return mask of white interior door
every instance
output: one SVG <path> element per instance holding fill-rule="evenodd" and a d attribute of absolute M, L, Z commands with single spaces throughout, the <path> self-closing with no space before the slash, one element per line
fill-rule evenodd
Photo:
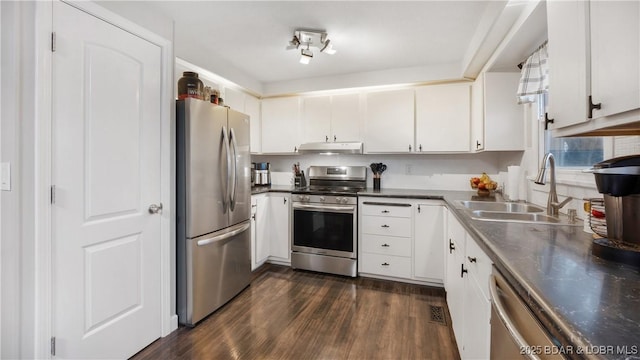
<path fill-rule="evenodd" d="M 55 2 L 53 23 L 57 44 L 53 59 L 53 133 L 52 176 L 55 187 L 55 202 L 52 209 L 53 243 L 53 334 L 56 338 L 56 356 L 63 358 L 128 358 L 161 335 L 160 216 L 149 212 L 149 206 L 160 202 L 161 48 L 128 32 L 64 3 Z"/>

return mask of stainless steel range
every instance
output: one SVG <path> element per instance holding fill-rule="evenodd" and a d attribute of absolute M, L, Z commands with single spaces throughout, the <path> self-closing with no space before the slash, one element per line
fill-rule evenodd
<path fill-rule="evenodd" d="M 309 170 L 309 187 L 293 191 L 293 232 L 291 264 L 294 269 L 302 269 L 356 277 L 357 270 L 357 192 L 366 188 L 366 167 L 328 166 L 311 166 Z"/>

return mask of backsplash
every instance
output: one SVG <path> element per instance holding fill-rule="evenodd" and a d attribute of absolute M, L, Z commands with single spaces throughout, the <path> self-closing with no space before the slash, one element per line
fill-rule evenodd
<path fill-rule="evenodd" d="M 486 153 L 473 154 L 413 155 L 334 155 L 330 156 L 320 155 L 252 155 L 252 162 L 270 162 L 272 172 L 291 172 L 293 163 L 300 162 L 301 168 L 307 174 L 309 166 L 366 166 L 368 170 L 367 179 L 367 186 L 372 187 L 372 176 L 369 164 L 381 162 L 389 166 L 382 176 L 381 188 L 400 188 L 446 190 L 470 190 L 469 179 L 485 172 L 492 177 L 497 177 L 499 170 L 499 153 Z"/>

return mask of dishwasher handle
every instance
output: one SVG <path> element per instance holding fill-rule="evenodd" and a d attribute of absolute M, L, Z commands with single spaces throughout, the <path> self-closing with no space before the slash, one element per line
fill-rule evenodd
<path fill-rule="evenodd" d="M 499 295 L 496 275 L 491 275 L 490 280 L 490 296 L 492 300 L 492 304 L 498 317 L 520 349 L 530 347 L 530 346 L 518 330 L 515 325 L 509 317 L 501 300 Z M 526 353 L 521 355 L 523 355 L 532 360 L 541 360 L 536 354 Z"/>

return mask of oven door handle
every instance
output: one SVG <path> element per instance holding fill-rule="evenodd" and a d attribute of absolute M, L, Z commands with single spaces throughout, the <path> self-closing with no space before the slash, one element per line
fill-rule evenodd
<path fill-rule="evenodd" d="M 353 206 L 338 206 L 316 205 L 311 205 L 295 203 L 293 205 L 293 209 L 308 210 L 324 212 L 332 212 L 353 213 L 357 207 Z"/>

